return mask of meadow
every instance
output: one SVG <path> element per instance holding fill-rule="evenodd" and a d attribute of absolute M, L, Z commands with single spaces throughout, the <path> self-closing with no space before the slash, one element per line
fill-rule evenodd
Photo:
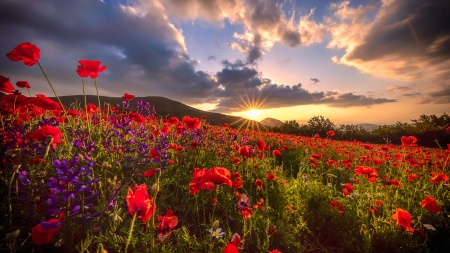
<path fill-rule="evenodd" d="M 156 117 L 155 108 L 144 102 L 137 102 L 135 107 L 129 106 L 135 95 L 125 93 L 121 104 L 115 105 L 84 103 L 66 107 L 44 95 L 26 96 L 15 90 L 8 78 L 1 76 L 0 90 L 5 93 L 0 102 L 2 210 L 0 251 L 9 252 L 246 252 L 444 252 L 450 248 L 450 193 L 448 184 L 450 144 L 445 149 L 417 147 L 415 136 L 401 136 L 402 145 L 380 144 L 333 140 L 334 132 L 331 128 L 326 135 L 304 136 L 277 133 L 210 125 L 207 117 Z M 39 68 L 39 49 L 31 43 L 22 43 L 7 54 L 8 59 Z M 97 76 L 106 68 L 99 61 L 81 60 L 76 72 L 80 77 L 80 87 L 84 94 L 85 80 L 92 80 L 97 89 Z M 16 82 L 20 89 L 33 88 L 26 82 Z M 49 85 L 54 89 L 42 67 Z"/>

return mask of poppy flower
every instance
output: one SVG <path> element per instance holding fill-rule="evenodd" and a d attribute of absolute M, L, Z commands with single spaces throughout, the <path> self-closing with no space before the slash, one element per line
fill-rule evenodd
<path fill-rule="evenodd" d="M 0 91 L 1 91 L 8 94 L 12 93 L 14 90 L 14 88 L 10 82 L 10 79 L 0 75 Z"/>
<path fill-rule="evenodd" d="M 318 167 L 319 165 L 312 156 L 308 158 L 310 159 L 309 160 L 311 164 L 313 164 L 314 167 Z"/>
<path fill-rule="evenodd" d="M 50 110 L 62 110 L 61 104 L 47 97 L 46 95 L 42 94 L 36 94 L 36 97 L 30 99 L 29 103 L 33 103 L 37 106 L 43 109 Z"/>
<path fill-rule="evenodd" d="M 86 77 L 90 76 L 93 80 L 94 79 L 98 77 L 98 73 L 102 72 L 106 69 L 106 65 L 101 67 L 100 68 L 101 62 L 97 60 L 81 60 L 79 61 L 80 65 L 79 65 L 76 71 L 80 77 Z"/>
<path fill-rule="evenodd" d="M 383 206 L 383 203 L 379 200 L 375 200 L 375 205 L 378 206 Z"/>
<path fill-rule="evenodd" d="M 269 252 L 270 253 L 283 253 L 281 252 L 276 249 Z"/>
<path fill-rule="evenodd" d="M 86 106 L 85 111 L 86 109 L 86 113 L 91 114 L 95 113 L 95 112 L 99 111 L 99 108 L 93 104 L 92 103 L 88 103 Z"/>
<path fill-rule="evenodd" d="M 257 143 L 258 150 L 263 151 L 266 146 L 265 142 L 263 141 L 265 140 L 259 139 Z"/>
<path fill-rule="evenodd" d="M 222 253 L 237 253 L 239 252 L 237 247 L 233 244 L 232 243 L 228 243 L 225 247 Z"/>
<path fill-rule="evenodd" d="M 60 139 L 61 139 L 62 135 L 61 131 L 57 128 L 52 126 L 46 125 L 45 125 L 41 127 L 41 128 L 30 133 L 29 133 L 27 138 L 29 139 L 41 141 L 46 139 L 46 138 L 50 136 L 53 137 L 52 145 L 53 144 L 59 143 Z"/>
<path fill-rule="evenodd" d="M 29 90 L 30 86 L 29 83 L 26 81 L 18 81 L 17 83 L 16 81 L 16 86 L 20 88 L 28 88 Z"/>
<path fill-rule="evenodd" d="M 330 206 L 334 209 L 337 209 L 339 213 L 343 215 L 344 213 L 344 208 L 340 202 L 339 201 L 335 201 L 331 200 L 330 202 Z"/>
<path fill-rule="evenodd" d="M 261 190 L 262 188 L 263 183 L 262 180 L 258 179 L 255 180 L 255 185 L 257 190 Z"/>
<path fill-rule="evenodd" d="M 201 128 L 201 121 L 197 118 L 193 118 L 186 116 L 185 115 L 182 119 L 182 121 L 186 126 L 188 129 L 192 129 L 196 130 Z"/>
<path fill-rule="evenodd" d="M 367 175 L 372 173 L 375 171 L 371 168 L 366 166 L 357 166 L 356 169 L 354 169 L 355 174 L 358 175 L 362 175 L 366 174 Z"/>
<path fill-rule="evenodd" d="M 122 96 L 123 100 L 128 101 L 129 101 L 135 98 L 135 95 L 131 95 L 131 94 L 126 93 Z"/>
<path fill-rule="evenodd" d="M 248 158 L 251 157 L 249 148 L 248 146 L 244 146 L 239 148 L 239 152 L 244 158 Z"/>
<path fill-rule="evenodd" d="M 237 208 L 243 215 L 244 220 L 247 220 L 247 218 L 251 217 L 252 213 L 252 209 L 250 207 L 250 200 L 247 196 L 246 194 L 240 194 L 240 198 L 236 205 Z"/>
<path fill-rule="evenodd" d="M 329 130 L 326 134 L 331 137 L 333 137 L 335 134 L 333 130 Z"/>
<path fill-rule="evenodd" d="M 277 180 L 278 178 L 277 176 L 272 173 L 270 173 L 266 175 L 266 178 L 271 182 L 273 182 Z"/>
<path fill-rule="evenodd" d="M 386 185 L 394 185 L 400 188 L 402 188 L 402 186 L 398 180 L 387 180 L 385 181 Z"/>
<path fill-rule="evenodd" d="M 63 217 L 64 217 L 64 213 L 60 213 L 58 218 L 52 219 L 48 221 L 44 222 L 42 222 L 34 227 L 31 233 L 32 240 L 34 243 L 39 245 L 44 244 L 50 242 L 50 241 L 55 234 L 59 231 L 61 227 L 61 223 L 60 222 Z"/>
<path fill-rule="evenodd" d="M 410 174 L 412 175 L 408 176 L 408 182 L 412 182 L 417 178 L 418 178 L 420 177 L 416 174 Z"/>
<path fill-rule="evenodd" d="M 413 136 L 407 136 L 409 137 L 403 136 L 401 138 L 402 146 L 406 147 L 409 146 L 417 146 L 417 144 L 414 144 L 417 142 L 417 138 Z"/>
<path fill-rule="evenodd" d="M 402 227 L 407 231 L 412 232 L 414 232 L 414 230 L 410 225 L 412 222 L 412 215 L 406 211 L 400 208 L 396 208 L 396 213 L 393 214 L 392 217 L 393 218 L 398 221 L 397 222 L 396 225 L 398 225 Z"/>
<path fill-rule="evenodd" d="M 81 113 L 77 110 L 68 110 L 67 113 L 68 115 L 79 116 L 80 114 Z"/>
<path fill-rule="evenodd" d="M 142 223 L 146 223 L 156 209 L 156 205 L 154 205 L 151 198 L 147 192 L 147 187 L 145 183 L 139 186 L 134 185 L 134 192 L 128 187 L 128 193 L 126 197 L 126 200 L 128 207 L 129 214 L 134 216 L 136 214 L 137 219 L 141 217 Z"/>
<path fill-rule="evenodd" d="M 161 242 L 165 240 L 172 234 L 172 230 L 176 227 L 178 223 L 178 219 L 177 217 L 173 215 L 173 211 L 170 209 L 166 212 L 165 216 L 162 216 L 158 215 L 158 226 L 157 224 L 158 230 L 158 238 Z"/>
<path fill-rule="evenodd" d="M 277 149 L 272 152 L 274 156 L 280 156 L 281 155 L 281 151 Z"/>
<path fill-rule="evenodd" d="M 206 169 L 200 170 L 202 169 L 196 168 L 195 168 L 193 172 L 193 180 L 190 182 L 189 183 L 190 187 L 189 192 L 190 194 L 195 195 L 201 190 L 208 190 L 210 191 L 214 189 L 214 183 L 212 182 L 203 182 L 202 179 L 203 177 L 206 173 Z"/>
<path fill-rule="evenodd" d="M 233 181 L 233 187 L 236 189 L 242 188 L 243 186 L 242 180 L 238 179 L 237 179 Z"/>
<path fill-rule="evenodd" d="M 210 168 L 201 178 L 200 181 L 201 184 L 205 183 L 210 182 L 217 184 L 224 184 L 230 187 L 232 187 L 231 176 L 230 171 L 226 169 L 221 167 Z"/>
<path fill-rule="evenodd" d="M 40 57 L 40 50 L 37 46 L 32 44 L 29 42 L 25 42 L 16 46 L 12 51 L 5 55 L 11 60 L 14 61 L 23 61 L 26 66 L 32 66 L 36 64 Z"/>
<path fill-rule="evenodd" d="M 440 212 L 442 208 L 441 207 L 436 205 L 436 200 L 434 198 L 427 196 L 422 200 L 421 205 L 421 206 L 425 208 L 431 212 L 436 214 Z"/>
<path fill-rule="evenodd" d="M 433 172 L 432 175 L 431 179 L 430 177 L 430 182 L 435 183 L 433 184 L 437 184 L 442 181 L 443 181 L 447 182 L 448 180 L 448 176 L 444 175 L 446 174 Z"/>

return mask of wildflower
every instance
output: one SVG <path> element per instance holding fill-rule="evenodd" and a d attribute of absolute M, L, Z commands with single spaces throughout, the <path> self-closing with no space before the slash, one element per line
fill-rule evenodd
<path fill-rule="evenodd" d="M 315 161 L 315 160 L 312 156 L 310 157 L 309 158 L 310 163 L 312 163 L 314 167 L 318 167 L 319 164 Z"/>
<path fill-rule="evenodd" d="M 412 232 L 414 232 L 414 230 L 410 225 L 412 222 L 412 215 L 406 211 L 400 208 L 396 208 L 395 213 L 391 217 L 398 221 L 397 222 L 396 225 L 400 225 L 402 227 L 407 231 Z"/>
<path fill-rule="evenodd" d="M 79 61 L 80 65 L 79 65 L 76 71 L 80 77 L 86 77 L 90 76 L 93 80 L 94 79 L 98 77 L 98 73 L 102 72 L 106 69 L 106 65 L 101 67 L 100 68 L 101 62 L 97 60 L 81 60 Z"/>
<path fill-rule="evenodd" d="M 270 174 L 267 174 L 266 178 L 271 182 L 273 182 L 277 180 L 279 178 L 277 176 L 272 173 L 268 173 Z"/>
<path fill-rule="evenodd" d="M 383 203 L 381 201 L 377 200 L 375 200 L 375 205 L 377 206 L 381 206 L 379 207 L 383 206 Z"/>
<path fill-rule="evenodd" d="M 261 151 L 264 150 L 264 149 L 266 146 L 265 142 L 263 141 L 265 140 L 259 139 L 257 143 L 258 149 L 259 150 Z"/>
<path fill-rule="evenodd" d="M 398 180 L 387 180 L 385 181 L 386 185 L 394 185 L 400 188 L 402 188 L 402 186 Z"/>
<path fill-rule="evenodd" d="M 50 242 L 50 241 L 55 234 L 60 230 L 61 226 L 61 220 L 64 216 L 64 213 L 60 213 L 58 218 L 47 221 L 42 222 L 34 227 L 31 233 L 32 241 L 36 244 L 44 244 Z"/>
<path fill-rule="evenodd" d="M 28 82 L 26 81 L 18 81 L 17 83 L 16 81 L 16 86 L 20 88 L 30 88 L 30 86 Z"/>
<path fill-rule="evenodd" d="M 131 95 L 131 94 L 126 93 L 122 96 L 123 100 L 127 101 L 131 100 L 135 98 L 135 95 Z"/>
<path fill-rule="evenodd" d="M 262 180 L 258 179 L 255 180 L 255 185 L 257 190 L 262 190 L 262 184 L 263 184 Z"/>
<path fill-rule="evenodd" d="M 216 239 L 222 238 L 225 234 L 224 232 L 220 232 L 223 230 L 220 228 L 216 228 L 218 229 L 214 230 L 212 228 L 208 230 L 206 230 L 210 232 L 212 236 L 218 238 Z"/>
<path fill-rule="evenodd" d="M 12 51 L 5 55 L 11 60 L 14 61 L 23 61 L 26 66 L 31 66 L 35 65 L 40 57 L 40 50 L 37 46 L 32 44 L 29 42 L 25 42 L 16 46 Z"/>
<path fill-rule="evenodd" d="M 99 108 L 93 104 L 91 103 L 89 103 L 87 104 L 85 109 L 86 113 L 91 114 L 96 112 L 99 111 Z"/>
<path fill-rule="evenodd" d="M 356 175 L 367 175 L 372 173 L 375 171 L 371 168 L 366 166 L 357 166 L 355 170 L 354 171 Z"/>
<path fill-rule="evenodd" d="M 431 179 L 430 177 L 430 182 L 435 183 L 433 184 L 437 184 L 442 181 L 443 181 L 447 182 L 448 180 L 448 176 L 444 175 L 446 174 L 433 172 L 432 175 Z"/>
<path fill-rule="evenodd" d="M 153 213 L 156 209 L 156 205 L 154 205 L 151 198 L 147 192 L 147 187 L 145 183 L 139 186 L 134 185 L 134 192 L 128 187 L 128 193 L 126 197 L 126 201 L 128 206 L 128 210 L 131 216 L 137 214 L 136 218 L 141 218 L 143 223 L 146 223 L 149 218 L 153 215 Z"/>
<path fill-rule="evenodd" d="M 252 207 L 255 209 L 259 208 L 260 209 L 263 211 L 265 210 L 265 206 L 264 208 L 262 205 L 264 201 L 262 198 Z"/>
<path fill-rule="evenodd" d="M 237 247 L 233 244 L 232 243 L 228 243 L 225 247 L 222 253 L 237 253 L 239 252 Z"/>
<path fill-rule="evenodd" d="M 402 146 L 406 147 L 411 146 L 417 146 L 417 144 L 414 144 L 417 142 L 417 138 L 413 136 L 407 136 L 409 137 L 403 136 L 401 138 Z"/>
<path fill-rule="evenodd" d="M 186 126 L 189 130 L 190 129 L 196 130 L 201 128 L 201 123 L 199 119 L 197 118 L 193 118 L 186 116 L 185 115 L 182 119 L 182 121 Z"/>
<path fill-rule="evenodd" d="M 241 194 L 240 197 L 239 201 L 236 204 L 237 209 L 243 214 L 245 220 L 250 217 L 251 217 L 252 213 L 252 209 L 250 207 L 250 199 L 248 198 L 246 194 Z"/>
<path fill-rule="evenodd" d="M 440 212 L 442 208 L 441 207 L 436 205 L 436 200 L 433 198 L 429 196 L 426 196 L 422 201 L 420 204 L 421 204 L 421 206 L 425 208 L 431 212 L 436 214 Z"/>
<path fill-rule="evenodd" d="M 230 172 L 225 168 L 219 167 L 214 167 L 207 171 L 206 172 L 201 178 L 200 183 L 204 183 L 211 182 L 217 184 L 224 184 L 230 187 L 232 187 L 231 176 Z"/>
<path fill-rule="evenodd" d="M 281 151 L 277 149 L 272 152 L 274 156 L 280 156 L 281 155 Z"/>
<path fill-rule="evenodd" d="M 243 186 L 242 180 L 241 179 L 237 179 L 233 181 L 233 187 L 236 189 L 242 188 Z"/>
<path fill-rule="evenodd" d="M 158 230 L 158 238 L 161 242 L 165 240 L 171 235 L 173 228 L 177 227 L 178 221 L 177 217 L 173 215 L 173 211 L 169 208 L 166 212 L 165 216 L 162 216 L 158 215 L 158 226 L 157 224 Z"/>
<path fill-rule="evenodd" d="M 5 93 L 9 94 L 13 92 L 14 88 L 10 82 L 10 79 L 5 77 L 1 75 L 0 76 L 0 91 Z"/>
<path fill-rule="evenodd" d="M 335 134 L 333 130 L 329 130 L 326 134 L 331 137 L 333 137 Z"/>
<path fill-rule="evenodd" d="M 335 201 L 331 200 L 330 202 L 330 206 L 334 209 L 337 209 L 339 213 L 343 215 L 344 213 L 344 208 L 339 201 Z"/>
<path fill-rule="evenodd" d="M 412 183 L 410 182 L 412 182 L 417 178 L 418 178 L 420 177 L 416 174 L 412 174 L 408 176 L 408 182 Z"/>
<path fill-rule="evenodd" d="M 39 129 L 32 132 L 28 134 L 28 139 L 31 139 L 41 141 L 47 139 L 48 136 L 52 136 L 53 137 L 52 144 L 55 145 L 59 142 L 62 136 L 62 135 L 61 131 L 57 128 L 52 126 L 44 125 Z"/>
<path fill-rule="evenodd" d="M 276 249 L 269 252 L 270 253 L 283 253 L 281 252 Z"/>

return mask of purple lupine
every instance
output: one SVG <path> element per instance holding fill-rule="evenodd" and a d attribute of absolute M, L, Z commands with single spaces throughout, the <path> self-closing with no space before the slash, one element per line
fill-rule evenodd
<path fill-rule="evenodd" d="M 46 185 L 49 190 L 50 194 L 49 198 L 45 202 L 47 207 L 46 211 L 48 215 L 54 215 L 61 212 L 70 213 L 73 217 L 78 215 L 82 209 L 88 210 L 81 214 L 84 221 L 87 221 L 99 215 L 98 213 L 93 213 L 92 210 L 93 204 L 91 202 L 99 193 L 94 190 L 93 184 L 97 182 L 98 178 L 91 178 L 93 162 L 94 161 L 86 159 L 87 163 L 84 167 L 81 163 L 77 153 L 71 160 L 64 159 L 60 160 L 55 160 L 52 165 L 56 168 L 56 177 L 51 177 Z"/>

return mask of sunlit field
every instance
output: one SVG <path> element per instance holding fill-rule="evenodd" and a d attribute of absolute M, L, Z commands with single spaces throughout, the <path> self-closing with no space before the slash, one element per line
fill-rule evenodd
<path fill-rule="evenodd" d="M 8 78 L 1 76 L 1 91 L 7 94 L 1 98 L 0 107 L 2 204 L 0 230 L 3 237 L 0 246 L 2 252 L 279 252 L 444 252 L 450 248 L 450 194 L 448 182 L 450 152 L 448 144 L 445 149 L 418 147 L 414 136 L 402 136 L 402 146 L 361 143 L 356 141 L 335 141 L 333 129 L 323 136 L 306 137 L 276 133 L 209 125 L 207 117 L 193 118 L 188 115 L 180 119 L 155 117 L 157 109 L 142 101 L 135 107 L 129 106 L 135 95 L 124 93 L 122 105 L 82 104 L 65 107 L 44 95 L 26 96 L 28 88 L 33 89 L 27 82 L 16 83 L 21 91 L 15 91 Z M 101 73 L 105 68 L 99 61 L 82 60 L 74 68 L 80 77 L 80 93 L 89 85 L 101 85 Z M 39 67 L 39 49 L 32 44 L 22 43 L 7 54 L 12 64 L 25 64 L 33 68 Z M 257 115 L 257 110 L 248 113 L 249 118 Z M 44 73 L 43 78 L 53 87 L 50 81 Z"/>

